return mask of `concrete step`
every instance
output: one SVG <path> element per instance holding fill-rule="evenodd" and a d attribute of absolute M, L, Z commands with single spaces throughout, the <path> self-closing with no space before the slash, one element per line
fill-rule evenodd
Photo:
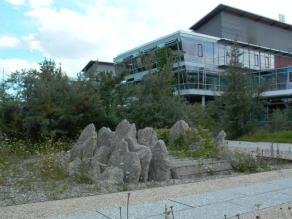
<path fill-rule="evenodd" d="M 203 159 L 177 158 L 173 156 L 170 156 L 171 173 L 173 178 L 178 179 L 186 178 L 190 178 L 203 175 L 209 175 L 216 174 L 230 171 L 232 168 L 230 164 L 226 161 L 225 160 L 207 159 Z"/>

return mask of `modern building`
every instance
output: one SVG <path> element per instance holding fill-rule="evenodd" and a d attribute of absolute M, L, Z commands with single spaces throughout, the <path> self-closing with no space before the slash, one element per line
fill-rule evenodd
<path fill-rule="evenodd" d="M 115 75 L 115 67 L 114 63 L 110 62 L 98 61 L 99 60 L 94 61 L 90 60 L 87 65 L 82 69 L 82 72 L 87 75 L 93 75 L 97 74 L 101 72 L 110 72 Z"/>
<path fill-rule="evenodd" d="M 226 83 L 222 77 L 222 73 L 229 62 L 229 58 L 228 54 L 233 44 L 236 43 L 241 51 L 240 61 L 246 69 L 247 73 L 251 75 L 257 83 L 261 83 L 270 84 L 263 93 L 263 97 L 268 98 L 272 104 L 274 98 L 288 106 L 292 100 L 292 66 L 292 47 L 292 25 L 281 22 L 245 11 L 224 5 L 220 5 L 192 26 L 189 31 L 178 31 L 145 44 L 118 55 L 114 60 L 117 73 L 124 71 L 129 72 L 124 79 L 128 82 L 138 82 L 142 80 L 144 75 L 156 69 L 158 61 L 153 58 L 153 52 L 159 48 L 170 48 L 176 54 L 173 66 L 177 82 L 177 93 L 184 96 L 191 101 L 202 101 L 202 104 L 220 94 L 224 91 L 224 86 Z"/>

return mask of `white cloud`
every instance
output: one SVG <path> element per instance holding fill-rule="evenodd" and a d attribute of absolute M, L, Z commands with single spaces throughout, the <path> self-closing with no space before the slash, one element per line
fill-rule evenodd
<path fill-rule="evenodd" d="M 25 4 L 25 0 L 7 0 L 5 1 L 15 6 L 19 6 Z"/>
<path fill-rule="evenodd" d="M 5 36 L 0 36 L 0 47 L 15 47 L 19 44 L 20 40 L 19 39 L 15 37 Z"/>
<path fill-rule="evenodd" d="M 53 2 L 53 0 L 7 0 L 5 1 L 15 6 L 29 5 L 32 8 L 46 7 L 50 6 Z"/>
<path fill-rule="evenodd" d="M 64 8 L 58 9 L 53 7 L 53 0 L 6 0 L 15 4 L 30 4 L 30 10 L 25 14 L 34 19 L 38 26 L 37 32 L 21 37 L 24 46 L 31 50 L 36 50 L 42 53 L 46 57 L 54 59 L 57 62 L 61 62 L 65 70 L 72 75 L 81 70 L 90 59 L 96 59 L 110 61 L 119 53 L 140 45 L 144 43 L 175 31 L 179 29 L 187 29 L 199 19 L 222 2 L 229 5 L 269 17 L 277 19 L 278 13 L 282 13 L 287 15 L 286 20 L 292 22 L 292 17 L 290 16 L 291 0 L 278 0 L 277 4 L 267 4 L 262 0 L 255 1 L 253 0 L 240 1 L 228 0 L 208 0 L 208 4 L 200 4 L 196 1 L 188 0 L 149 0 L 145 1 L 129 0 L 92 0 L 93 3 L 88 4 L 82 2 L 82 13 Z"/>
<path fill-rule="evenodd" d="M 37 63 L 31 62 L 26 61 L 28 60 L 20 59 L 0 59 L 0 71 L 2 75 L 3 70 L 5 75 L 9 75 L 9 74 L 18 70 L 27 69 L 39 69 L 39 65 Z"/>
<path fill-rule="evenodd" d="M 33 8 L 46 7 L 50 6 L 53 2 L 53 0 L 26 0 L 27 3 Z"/>

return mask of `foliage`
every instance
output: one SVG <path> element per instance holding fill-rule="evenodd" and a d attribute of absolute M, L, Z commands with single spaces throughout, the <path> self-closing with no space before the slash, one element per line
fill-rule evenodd
<path fill-rule="evenodd" d="M 123 109 L 123 113 L 124 117 L 129 119 L 130 121 L 135 122 L 138 127 L 142 127 L 151 126 L 156 128 L 160 128 L 169 127 L 179 120 L 183 119 L 188 121 L 188 105 L 185 100 L 178 96 L 174 95 L 175 90 L 174 87 L 174 74 L 172 70 L 172 62 L 169 61 L 161 70 L 153 73 L 150 73 L 144 77 L 142 82 L 133 86 L 133 91 L 131 95 L 131 101 L 129 101 Z"/>
<path fill-rule="evenodd" d="M 198 103 L 196 103 L 190 106 L 190 119 L 193 125 L 197 127 L 199 127 L 199 126 L 203 128 L 210 129 L 210 130 L 214 129 L 215 123 L 212 117 L 212 115 L 214 116 L 213 110 L 213 106 L 214 105 L 210 104 L 206 107 L 204 107 L 200 104 Z"/>
<path fill-rule="evenodd" d="M 250 154 L 240 152 L 236 151 L 236 152 L 232 154 L 231 165 L 234 170 L 240 172 L 257 172 L 263 169 L 267 169 L 268 167 L 268 165 L 266 161 L 262 158 L 256 157 Z"/>
<path fill-rule="evenodd" d="M 292 143 L 292 131 L 290 130 L 286 131 L 282 131 L 270 132 L 266 129 L 260 129 L 256 132 L 252 133 L 250 133 L 239 138 L 239 140 L 247 141 L 260 142 L 268 142 L 287 143 Z"/>
<path fill-rule="evenodd" d="M 43 157 L 40 161 L 38 165 L 39 166 L 40 176 L 45 180 L 60 180 L 64 179 L 68 177 L 68 175 L 64 169 L 63 169 L 61 164 L 59 163 L 62 161 L 58 160 L 58 156 L 54 156 L 56 155 L 53 153 L 52 153 L 48 155 Z"/>
<path fill-rule="evenodd" d="M 45 138 L 57 139 L 61 137 L 75 137 L 83 127 L 92 122 L 102 127 L 105 117 L 105 111 L 101 100 L 100 95 L 97 91 L 97 86 L 89 80 L 72 80 L 67 77 L 60 67 L 56 66 L 55 62 L 48 60 L 44 60 L 40 65 L 40 70 L 24 70 L 13 73 L 4 83 L 5 91 L 5 95 L 0 106 L 0 127 L 9 137 L 22 138 L 26 138 L 34 140 L 42 140 Z"/>
<path fill-rule="evenodd" d="M 219 111 L 223 111 L 223 120 L 219 122 L 223 122 L 224 128 L 230 138 L 235 138 L 244 134 L 248 132 L 254 124 L 262 108 L 262 104 L 259 95 L 256 91 L 252 90 L 250 86 L 250 78 L 243 67 L 239 60 L 241 55 L 239 48 L 235 45 L 233 45 L 229 54 L 229 64 L 226 69 L 224 73 L 224 77 L 227 83 L 226 89 L 222 96 L 217 98 L 217 100 Z"/>
<path fill-rule="evenodd" d="M 170 129 L 166 128 L 159 128 L 161 129 L 157 129 L 155 130 L 157 134 L 158 139 L 162 139 L 167 145 L 169 138 Z"/>
<path fill-rule="evenodd" d="M 172 141 L 169 141 L 168 148 L 172 154 L 180 156 L 181 155 L 188 157 L 199 158 L 197 157 L 204 158 L 212 158 L 216 157 L 219 151 L 218 147 L 216 145 L 213 141 L 211 134 L 208 130 L 200 127 L 197 129 L 193 128 L 189 130 L 184 134 L 181 135 Z M 195 147 L 194 151 L 193 149 L 192 151 L 191 147 Z"/>
<path fill-rule="evenodd" d="M 272 132 L 285 130 L 289 127 L 288 116 L 288 112 L 285 110 L 276 109 L 272 114 L 270 126 L 270 129 Z"/>

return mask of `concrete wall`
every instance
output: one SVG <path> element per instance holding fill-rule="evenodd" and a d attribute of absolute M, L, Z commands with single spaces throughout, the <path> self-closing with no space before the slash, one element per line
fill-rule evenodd
<path fill-rule="evenodd" d="M 221 14 L 219 14 L 214 17 L 206 24 L 200 27 L 196 32 L 213 36 L 220 37 L 220 39 L 222 35 L 221 18 Z"/>
<path fill-rule="evenodd" d="M 292 52 L 292 31 L 286 30 L 285 29 L 255 21 L 250 19 L 226 12 L 221 12 L 197 30 L 196 32 L 206 34 L 217 37 L 223 38 L 227 38 L 232 40 L 236 40 L 258 45 L 275 49 L 288 51 Z"/>
<path fill-rule="evenodd" d="M 225 38 L 241 41 L 266 47 L 287 51 L 292 50 L 292 31 L 287 30 L 274 26 L 255 21 L 244 17 L 239 17 L 239 16 L 224 12 L 222 12 L 221 15 L 222 37 Z"/>

